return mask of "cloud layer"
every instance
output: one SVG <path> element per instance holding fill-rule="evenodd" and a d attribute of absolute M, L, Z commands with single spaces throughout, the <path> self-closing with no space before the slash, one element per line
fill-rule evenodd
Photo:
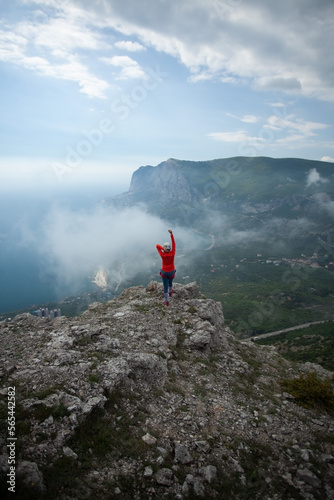
<path fill-rule="evenodd" d="M 314 169 L 310 169 L 310 170 L 307 177 L 307 187 L 309 187 L 313 185 L 317 185 L 322 184 L 328 182 L 328 179 L 326 179 L 322 178 L 316 168 L 312 168 Z"/>
<path fill-rule="evenodd" d="M 191 81 L 214 79 L 239 84 L 247 83 L 257 89 L 282 91 L 288 93 L 298 93 L 323 100 L 334 101 L 334 79 L 332 50 L 334 43 L 334 32 L 332 25 L 334 14 L 334 3 L 330 0 L 299 0 L 293 1 L 255 0 L 251 3 L 240 0 L 198 0 L 166 1 L 146 0 L 142 2 L 135 0 L 116 0 L 89 2 L 85 0 L 70 0 L 66 2 L 55 0 L 25 0 L 23 4 L 35 7 L 30 16 L 14 24 L 4 21 L 0 27 L 0 60 L 14 63 L 45 75 L 77 82 L 82 92 L 92 97 L 103 97 L 110 83 L 98 75 L 93 68 L 86 65 L 85 58 L 81 56 L 83 49 L 99 55 L 112 47 L 112 32 L 123 35 L 124 40 L 117 40 L 117 47 L 137 54 L 148 47 L 176 58 L 189 70 Z M 139 78 L 144 68 L 129 71 L 129 60 L 123 59 L 124 66 L 117 62 L 123 77 Z M 128 36 L 136 37 L 137 41 L 127 41 Z"/>
<path fill-rule="evenodd" d="M 99 206 L 88 211 L 79 210 L 73 211 L 61 208 L 55 208 L 41 221 L 39 229 L 22 233 L 25 243 L 36 248 L 45 263 L 47 269 L 56 274 L 59 287 L 73 285 L 74 289 L 79 287 L 89 276 L 91 279 L 100 266 L 109 270 L 110 283 L 113 287 L 121 281 L 133 278 L 138 274 L 150 270 L 159 278 L 160 258 L 155 248 L 157 243 L 162 244 L 169 239 L 166 222 L 137 208 L 118 210 Z M 186 252 L 203 244 L 200 237 L 190 230 L 183 228 L 173 228 L 178 248 L 178 254 L 181 254 L 181 248 L 185 248 Z"/>

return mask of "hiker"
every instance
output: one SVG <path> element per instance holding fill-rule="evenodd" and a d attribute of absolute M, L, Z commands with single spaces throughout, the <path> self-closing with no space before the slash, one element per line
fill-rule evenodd
<path fill-rule="evenodd" d="M 167 307 L 169 304 L 169 297 L 171 297 L 173 293 L 173 281 L 176 271 L 174 267 L 174 260 L 175 252 L 176 248 L 175 241 L 172 230 L 167 230 L 170 234 L 172 245 L 168 242 L 167 242 L 162 246 L 158 244 L 156 246 L 158 252 L 162 259 L 162 267 L 160 271 L 160 274 L 162 278 L 164 290 L 164 296 L 165 300 L 164 303 Z"/>

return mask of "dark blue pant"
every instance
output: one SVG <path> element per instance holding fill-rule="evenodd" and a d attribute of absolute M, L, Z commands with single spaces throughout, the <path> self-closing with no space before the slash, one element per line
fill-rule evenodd
<path fill-rule="evenodd" d="M 160 271 L 160 274 L 162 278 L 164 290 L 164 294 L 166 301 L 168 298 L 168 292 L 170 292 L 172 288 L 173 284 L 173 280 L 175 275 L 175 270 L 171 272 L 168 272 Z"/>

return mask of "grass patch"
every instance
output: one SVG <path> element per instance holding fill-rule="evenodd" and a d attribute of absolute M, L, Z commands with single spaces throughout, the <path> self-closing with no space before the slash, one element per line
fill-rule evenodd
<path fill-rule="evenodd" d="M 77 345 L 83 347 L 93 343 L 93 339 L 91 337 L 85 336 L 87 337 L 82 337 L 78 340 L 77 341 Z"/>
<path fill-rule="evenodd" d="M 207 394 L 207 390 L 201 385 L 197 383 L 195 383 L 194 388 L 194 392 L 196 396 L 203 400 L 206 396 Z"/>
<path fill-rule="evenodd" d="M 305 375 L 300 375 L 299 377 L 289 380 L 283 380 L 281 383 L 282 387 L 293 396 L 294 396 L 298 404 L 299 404 L 306 408 L 313 408 L 333 414 L 334 414 L 334 394 L 331 381 L 328 379 L 323 380 L 318 377 L 314 371 Z"/>
<path fill-rule="evenodd" d="M 148 312 L 151 308 L 151 306 L 146 304 L 135 304 L 134 306 L 135 310 L 143 314 L 147 314 Z"/>
<path fill-rule="evenodd" d="M 77 461 L 72 458 L 64 456 L 62 456 L 53 463 L 52 467 L 46 467 L 42 468 L 43 477 L 45 481 L 48 494 L 48 498 L 52 499 L 54 498 L 58 498 L 60 493 L 65 490 L 67 494 L 71 493 L 77 495 L 79 483 L 79 467 Z"/>
<path fill-rule="evenodd" d="M 100 378 L 99 375 L 95 374 L 96 373 L 91 373 L 89 376 L 89 382 L 92 383 L 98 383 Z"/>
<path fill-rule="evenodd" d="M 173 392 L 173 393 L 181 395 L 183 397 L 185 397 L 185 393 L 184 392 L 178 385 L 171 383 L 166 383 L 165 386 L 165 390 L 168 392 Z"/>
<path fill-rule="evenodd" d="M 62 403 L 61 405 L 57 406 L 55 406 L 47 407 L 43 405 L 39 405 L 32 408 L 30 412 L 28 412 L 32 417 L 41 422 L 48 418 L 48 417 L 52 415 L 55 419 L 59 419 L 70 415 L 70 413 L 67 409 Z"/>
<path fill-rule="evenodd" d="M 178 330 L 177 332 L 176 349 L 182 349 L 184 345 L 184 342 L 186 337 L 185 333 L 181 330 Z"/>

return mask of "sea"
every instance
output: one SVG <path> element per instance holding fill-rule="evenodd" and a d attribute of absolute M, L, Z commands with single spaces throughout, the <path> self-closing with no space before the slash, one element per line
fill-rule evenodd
<path fill-rule="evenodd" d="M 86 210 L 101 202 L 106 197 L 118 194 L 105 186 L 92 188 L 70 189 L 59 191 L 49 191 L 43 192 L 39 190 L 0 192 L 0 314 L 27 308 L 49 302 L 58 301 L 81 291 L 68 284 L 59 289 L 56 275 L 38 250 L 38 238 L 42 233 L 41 229 L 46 220 L 46 216 L 55 204 L 72 211 Z"/>

